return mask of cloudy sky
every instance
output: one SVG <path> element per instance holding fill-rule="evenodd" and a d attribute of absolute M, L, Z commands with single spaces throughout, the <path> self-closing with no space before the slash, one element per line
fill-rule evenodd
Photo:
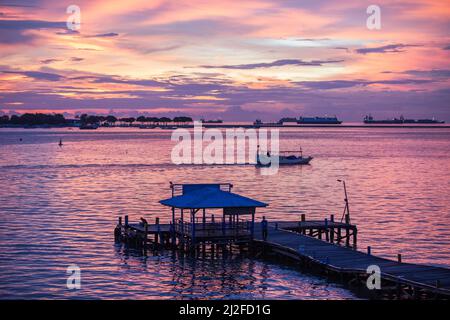
<path fill-rule="evenodd" d="M 278 120 L 281 116 L 334 115 L 349 121 L 359 121 L 368 112 L 379 118 L 404 115 L 410 117 L 434 117 L 450 121 L 450 2 L 441 0 L 370 1 L 276 0 L 221 1 L 199 0 L 182 1 L 146 0 L 108 1 L 82 0 L 60 1 L 32 0 L 28 1 L 0 0 L 0 111 L 6 114 L 28 112 L 60 112 L 70 115 L 84 113 L 127 115 L 187 115 L 228 120 Z M 381 8 L 381 30 L 368 30 L 366 8 L 373 3 Z M 81 13 L 81 28 L 75 32 L 67 28 L 67 7 L 73 4 L 79 6 Z"/>

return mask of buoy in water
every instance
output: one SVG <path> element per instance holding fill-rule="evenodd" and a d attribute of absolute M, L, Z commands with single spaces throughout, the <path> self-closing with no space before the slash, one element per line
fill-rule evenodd
<path fill-rule="evenodd" d="M 60 148 L 61 147 L 63 146 L 62 139 L 60 139 L 59 144 Z"/>

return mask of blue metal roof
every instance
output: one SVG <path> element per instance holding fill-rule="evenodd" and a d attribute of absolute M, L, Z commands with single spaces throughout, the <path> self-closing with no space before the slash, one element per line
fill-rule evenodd
<path fill-rule="evenodd" d="M 230 192 L 221 190 L 219 185 L 205 184 L 207 185 L 183 185 L 183 195 L 175 196 L 171 198 L 159 201 L 161 204 L 172 207 L 191 209 L 216 208 L 226 208 L 249 207 L 266 207 L 268 204 Z"/>

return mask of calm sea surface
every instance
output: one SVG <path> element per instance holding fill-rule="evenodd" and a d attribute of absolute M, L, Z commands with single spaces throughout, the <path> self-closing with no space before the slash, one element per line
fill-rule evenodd
<path fill-rule="evenodd" d="M 297 149 L 301 145 L 305 153 L 315 156 L 310 166 L 281 167 L 277 175 L 264 176 L 253 165 L 173 165 L 169 156 L 173 145 L 169 130 L 105 129 L 82 131 L 75 129 L 0 129 L 0 298 L 163 298 L 238 299 L 269 298 L 300 299 L 353 299 L 354 295 L 338 285 L 308 274 L 303 274 L 291 267 L 264 261 L 237 257 L 228 260 L 183 258 L 168 252 L 144 257 L 113 242 L 113 229 L 119 215 L 129 214 L 131 221 L 143 216 L 152 222 L 157 216 L 166 222 L 171 213 L 157 201 L 170 196 L 169 181 L 180 183 L 205 182 L 230 182 L 234 184 L 234 191 L 270 203 L 269 207 L 258 211 L 258 219 L 264 214 L 270 219 L 297 220 L 303 212 L 309 218 L 322 219 L 332 214 L 340 218 L 343 208 L 343 189 L 336 179 L 345 179 L 348 187 L 352 220 L 359 228 L 358 238 L 360 251 L 370 245 L 374 254 L 393 259 L 401 252 L 405 261 L 450 267 L 450 129 L 362 128 L 327 128 L 281 129 L 281 149 Z M 81 290 L 66 289 L 66 267 L 76 263 L 81 269 Z M 59 139 L 63 140 L 63 147 L 58 146 Z"/>

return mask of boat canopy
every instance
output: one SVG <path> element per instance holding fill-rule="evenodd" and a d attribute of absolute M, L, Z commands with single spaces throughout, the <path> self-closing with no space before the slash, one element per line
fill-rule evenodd
<path fill-rule="evenodd" d="M 221 184 L 184 184 L 182 187 L 182 194 L 171 198 L 159 201 L 163 205 L 176 208 L 187 209 L 224 208 L 245 208 L 266 207 L 268 204 L 228 191 L 221 190 Z"/>

